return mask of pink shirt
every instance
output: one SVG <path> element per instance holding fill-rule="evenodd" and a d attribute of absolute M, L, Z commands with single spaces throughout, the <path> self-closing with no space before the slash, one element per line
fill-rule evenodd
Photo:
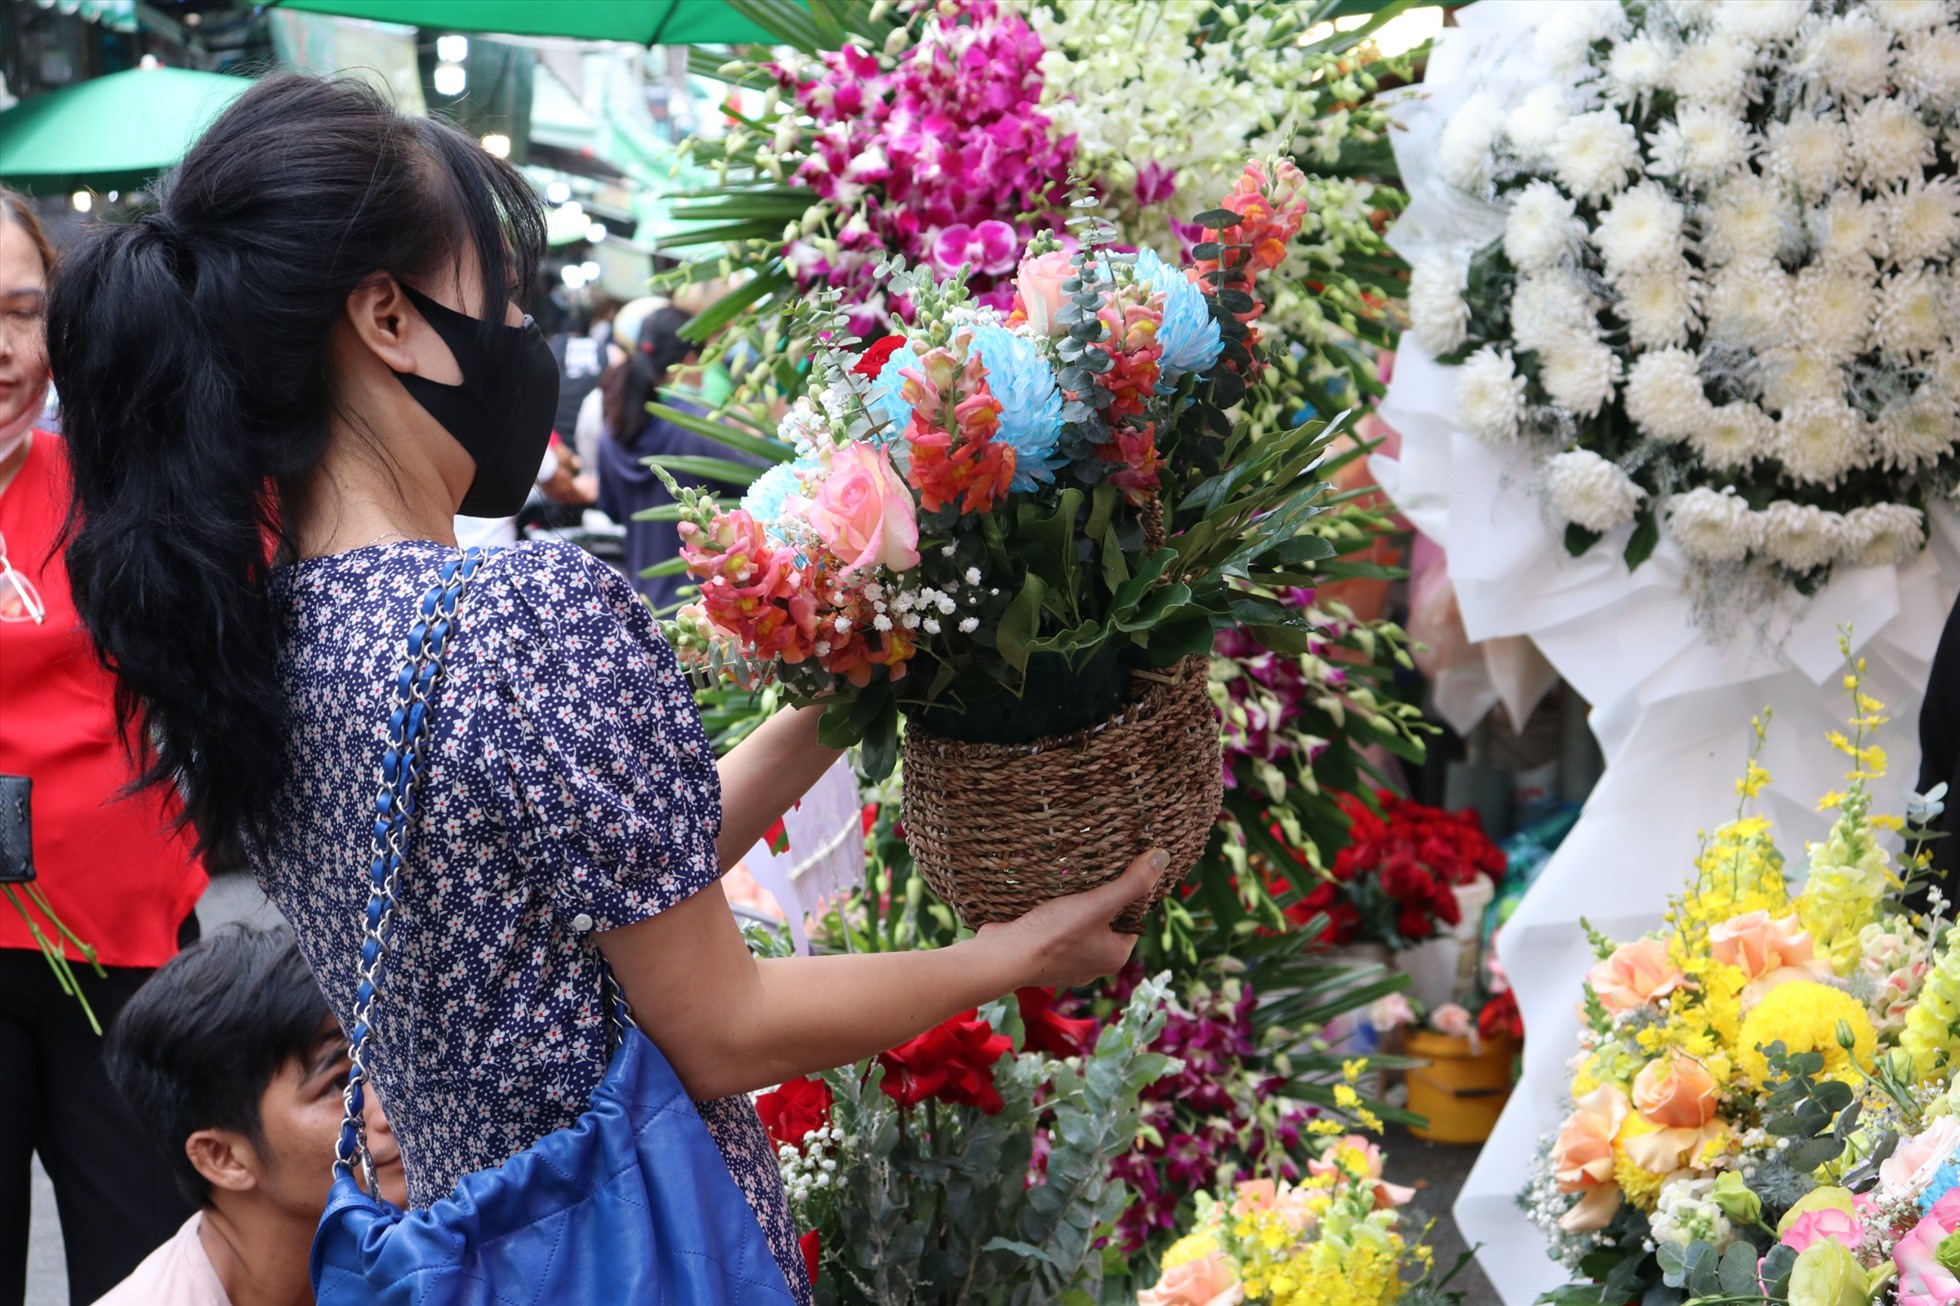
<path fill-rule="evenodd" d="M 229 1299 L 199 1236 L 201 1213 L 192 1215 L 171 1239 L 148 1256 L 130 1276 L 97 1302 L 94 1306 L 230 1306 Z"/>

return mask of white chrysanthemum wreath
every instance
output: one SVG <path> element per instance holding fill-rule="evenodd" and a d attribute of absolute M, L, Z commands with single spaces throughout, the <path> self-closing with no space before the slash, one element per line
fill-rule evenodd
<path fill-rule="evenodd" d="M 1488 442 L 1528 441 L 1544 450 L 1545 490 L 1575 554 L 1633 522 L 1624 556 L 1637 568 L 1666 528 L 1690 561 L 1704 568 L 1766 563 L 1808 591 L 1836 564 L 1897 564 L 1925 547 L 1924 502 L 1960 484 L 1960 181 L 1960 34 L 1953 0 L 1655 0 L 1627 3 L 1561 4 L 1537 32 L 1534 53 L 1548 80 L 1510 110 L 1476 95 L 1451 119 L 1440 140 L 1440 167 L 1448 183 L 1507 208 L 1503 237 L 1482 250 L 1419 261 L 1409 293 L 1413 328 L 1424 346 L 1459 369 L 1456 395 L 1464 425 Z"/>

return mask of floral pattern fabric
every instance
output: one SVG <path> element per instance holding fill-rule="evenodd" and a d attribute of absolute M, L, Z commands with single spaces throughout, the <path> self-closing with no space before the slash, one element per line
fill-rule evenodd
<path fill-rule="evenodd" d="M 371 1072 L 402 1148 L 411 1205 L 422 1208 L 450 1192 L 464 1174 L 495 1166 L 581 1115 L 608 1062 L 601 958 L 593 934 L 650 918 L 717 880 L 721 809 L 715 759 L 677 665 L 645 608 L 625 580 L 571 545 L 534 543 L 499 554 L 472 581 L 445 661 L 389 958 L 376 1008 Z M 289 716 L 288 777 L 269 844 L 247 849 L 260 883 L 291 923 L 332 1008 L 349 1022 L 367 896 L 370 822 L 389 701 L 415 608 L 453 550 L 430 541 L 377 545 L 279 568 L 272 584 L 286 624 L 279 665 Z M 806 1302 L 810 1289 L 771 1146 L 748 1097 L 699 1103 L 701 1114 L 760 1222 L 793 1291 Z"/>

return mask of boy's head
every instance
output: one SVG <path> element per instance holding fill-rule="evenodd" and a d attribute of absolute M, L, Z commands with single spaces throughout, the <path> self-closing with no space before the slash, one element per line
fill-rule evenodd
<path fill-rule="evenodd" d="M 110 1078 L 171 1162 L 181 1188 L 198 1204 L 263 1203 L 293 1217 L 317 1219 L 326 1201 L 348 1067 L 347 1041 L 288 931 L 231 927 L 189 947 L 158 970 L 122 1010 L 110 1032 L 105 1054 Z M 398 1149 L 371 1091 L 368 1096 L 368 1135 L 384 1194 L 399 1204 L 405 1196 Z"/>

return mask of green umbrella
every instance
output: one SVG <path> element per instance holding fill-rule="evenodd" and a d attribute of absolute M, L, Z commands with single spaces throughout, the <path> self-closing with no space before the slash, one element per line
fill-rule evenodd
<path fill-rule="evenodd" d="M 175 164 L 203 129 L 251 83 L 240 77 L 156 66 L 113 74 L 26 99 L 0 114 L 0 180 L 34 193 L 58 193 L 85 188 L 134 190 Z"/>
<path fill-rule="evenodd" d="M 274 0 L 289 9 L 449 30 L 670 45 L 761 42 L 768 36 L 724 0 Z"/>

